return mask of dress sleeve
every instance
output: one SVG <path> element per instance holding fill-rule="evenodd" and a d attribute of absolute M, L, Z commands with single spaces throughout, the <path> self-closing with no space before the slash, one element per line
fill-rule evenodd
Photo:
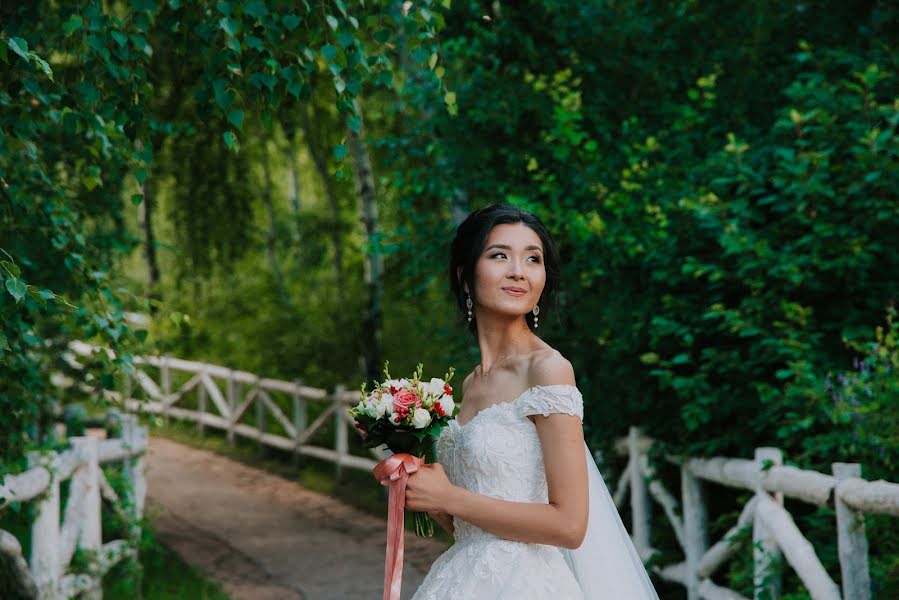
<path fill-rule="evenodd" d="M 563 413 L 576 416 L 583 422 L 583 400 L 581 392 L 574 386 L 566 384 L 558 384 L 543 386 L 533 386 L 524 393 L 520 399 L 518 410 L 520 416 L 525 417 L 529 415 L 540 414 L 544 416 L 554 413 Z"/>

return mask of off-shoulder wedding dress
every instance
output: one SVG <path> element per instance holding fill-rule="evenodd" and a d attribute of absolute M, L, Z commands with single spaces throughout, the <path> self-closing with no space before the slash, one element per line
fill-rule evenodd
<path fill-rule="evenodd" d="M 411 600 L 659 600 L 657 595 L 623 525 L 592 457 L 585 443 L 591 509 L 584 543 L 576 550 L 504 539 L 454 517 L 455 543 L 437 559 Z M 454 419 L 442 432 L 437 442 L 437 456 L 451 482 L 479 494 L 511 501 L 545 503 L 548 498 L 542 451 L 535 424 L 526 417 L 537 414 L 566 413 L 583 418 L 583 398 L 575 386 L 561 384 L 530 387 L 515 400 L 491 405 L 478 413 L 461 427 Z"/>

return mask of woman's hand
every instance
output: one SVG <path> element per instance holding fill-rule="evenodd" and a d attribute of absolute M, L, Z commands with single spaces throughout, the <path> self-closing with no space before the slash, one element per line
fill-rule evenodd
<path fill-rule="evenodd" d="M 436 511 L 445 512 L 451 495 L 455 487 L 448 479 L 442 465 L 438 463 L 432 463 L 423 466 L 409 476 L 406 487 L 406 498 L 405 505 L 408 509 L 419 512 L 427 512 Z"/>
<path fill-rule="evenodd" d="M 454 535 L 454 529 L 453 516 L 444 511 L 428 511 L 428 513 L 445 531 L 451 535 Z"/>

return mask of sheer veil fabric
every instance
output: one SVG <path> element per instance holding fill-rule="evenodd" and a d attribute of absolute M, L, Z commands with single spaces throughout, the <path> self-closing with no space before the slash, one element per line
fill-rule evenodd
<path fill-rule="evenodd" d="M 646 570 L 618 513 L 615 505 L 592 456 L 585 442 L 584 447 L 587 465 L 589 489 L 589 514 L 587 531 L 582 545 L 576 549 L 562 549 L 563 557 L 577 579 L 586 600 L 659 600 Z"/>

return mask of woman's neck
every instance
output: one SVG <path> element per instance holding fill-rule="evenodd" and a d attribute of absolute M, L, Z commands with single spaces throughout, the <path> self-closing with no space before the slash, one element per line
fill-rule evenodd
<path fill-rule="evenodd" d="M 529 329 L 524 318 L 518 318 L 513 321 L 499 322 L 492 320 L 486 323 L 478 322 L 478 342 L 481 356 L 480 375 L 485 376 L 497 365 L 519 356 L 526 355 L 547 345 Z"/>

